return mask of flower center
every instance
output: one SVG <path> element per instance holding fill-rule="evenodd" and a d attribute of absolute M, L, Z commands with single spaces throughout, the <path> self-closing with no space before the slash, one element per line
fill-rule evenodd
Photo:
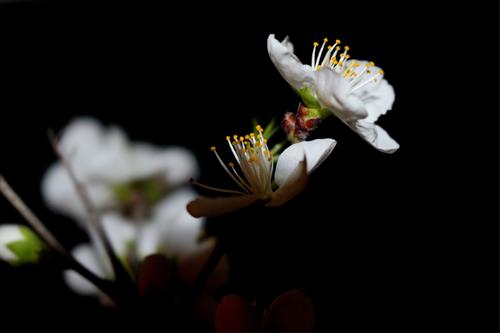
<path fill-rule="evenodd" d="M 240 188 L 244 192 L 238 191 L 226 190 L 204 185 L 196 182 L 196 185 L 213 190 L 232 193 L 247 194 L 251 193 L 266 197 L 272 193 L 273 156 L 267 145 L 267 141 L 263 135 L 263 130 L 261 126 L 257 124 L 256 128 L 257 134 L 251 133 L 244 136 L 233 135 L 233 137 L 227 136 L 226 140 L 228 144 L 241 173 L 235 168 L 235 163 L 231 162 L 226 165 L 218 153 L 216 147 L 211 147 L 211 150 L 215 155 L 221 166 L 230 177 Z"/>
<path fill-rule="evenodd" d="M 351 93 L 365 86 L 370 83 L 375 83 L 384 73 L 381 69 L 377 73 L 373 73 L 372 68 L 376 65 L 372 62 L 369 62 L 363 65 L 356 61 L 347 61 L 351 57 L 347 52 L 351 49 L 347 45 L 344 47 L 344 51 L 340 53 L 338 61 L 337 56 L 341 50 L 341 41 L 337 39 L 333 45 L 328 45 L 326 53 L 323 56 L 323 52 L 328 42 L 328 38 L 324 38 L 321 46 L 318 52 L 316 51 L 319 45 L 318 41 L 313 43 L 313 47 L 311 65 L 315 71 L 319 70 L 324 67 L 326 67 L 335 72 L 341 74 L 344 79 L 351 85 Z"/>
<path fill-rule="evenodd" d="M 169 191 L 168 187 L 165 182 L 161 177 L 152 177 L 150 178 L 134 180 L 128 183 L 113 185 L 113 192 L 120 205 L 121 210 L 124 215 L 133 219 L 138 218 L 138 219 L 150 216 L 152 208 L 162 199 L 164 198 Z"/>

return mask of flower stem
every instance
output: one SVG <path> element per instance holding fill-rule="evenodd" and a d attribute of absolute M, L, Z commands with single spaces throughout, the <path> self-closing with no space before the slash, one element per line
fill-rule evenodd
<path fill-rule="evenodd" d="M 53 131 L 49 130 L 48 133 L 49 139 L 54 151 L 67 171 L 77 193 L 85 208 L 90 225 L 104 245 L 104 248 L 109 259 L 114 272 L 116 281 L 124 290 L 125 294 L 127 294 L 132 298 L 131 301 L 137 296 L 135 286 L 129 274 L 113 249 L 110 241 L 102 226 L 102 222 L 100 216 L 89 197 L 86 188 L 77 178 L 73 169 L 68 161 L 64 156 L 59 146 L 57 138 Z"/>

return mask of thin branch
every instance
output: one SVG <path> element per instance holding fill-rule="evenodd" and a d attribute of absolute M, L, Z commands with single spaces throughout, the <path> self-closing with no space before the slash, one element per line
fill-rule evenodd
<path fill-rule="evenodd" d="M 0 191 L 14 207 L 25 219 L 35 232 L 45 243 L 50 251 L 56 254 L 63 260 L 67 267 L 73 269 L 91 282 L 103 292 L 116 301 L 115 292 L 110 288 L 112 287 L 110 281 L 104 280 L 95 275 L 71 256 L 57 240 L 41 221 L 16 193 L 0 173 Z"/>
<path fill-rule="evenodd" d="M 53 131 L 49 130 L 48 134 L 50 142 L 54 151 L 67 171 L 77 193 L 84 206 L 87 213 L 90 224 L 94 229 L 99 237 L 102 241 L 107 254 L 111 262 L 112 267 L 114 271 L 117 282 L 124 283 L 124 287 L 133 288 L 133 283 L 127 271 L 113 249 L 110 241 L 102 226 L 100 216 L 89 197 L 86 188 L 77 178 L 73 169 L 68 161 L 64 156 L 58 144 L 58 140 Z"/>
<path fill-rule="evenodd" d="M 27 206 L 24 202 L 10 186 L 3 176 L 0 173 L 0 190 L 6 198 L 26 220 L 34 230 L 39 237 L 54 251 L 64 256 L 68 256 L 68 253 L 52 234 L 44 225 L 39 219 Z"/>

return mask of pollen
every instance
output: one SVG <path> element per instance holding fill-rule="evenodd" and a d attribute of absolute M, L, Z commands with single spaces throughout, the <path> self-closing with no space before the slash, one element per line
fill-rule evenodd
<path fill-rule="evenodd" d="M 320 44 L 318 42 L 314 42 L 313 45 L 315 47 L 316 47 Z"/>
<path fill-rule="evenodd" d="M 346 45 L 344 48 L 345 51 L 349 51 L 350 49 L 350 47 Z"/>
<path fill-rule="evenodd" d="M 229 167 L 233 168 L 234 167 L 234 163 L 230 162 L 228 163 Z"/>
<path fill-rule="evenodd" d="M 326 43 L 328 42 L 328 38 L 326 37 L 322 40 Z"/>
<path fill-rule="evenodd" d="M 341 44 L 341 41 L 338 39 L 336 39 L 335 43 L 337 44 Z"/>
<path fill-rule="evenodd" d="M 332 45 L 328 45 L 327 48 L 329 50 L 330 50 L 334 47 Z"/>
<path fill-rule="evenodd" d="M 216 147 L 215 146 L 211 146 L 213 147 L 210 147 L 211 152 L 212 151 L 216 151 Z"/>
<path fill-rule="evenodd" d="M 226 140 L 230 141 L 230 136 L 226 136 Z"/>

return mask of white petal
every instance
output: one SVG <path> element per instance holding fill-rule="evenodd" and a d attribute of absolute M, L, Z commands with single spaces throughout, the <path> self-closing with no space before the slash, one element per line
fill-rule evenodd
<path fill-rule="evenodd" d="M 330 155 L 336 144 L 336 141 L 332 139 L 315 139 L 317 140 L 299 142 L 288 147 L 280 154 L 277 164 L 274 179 L 279 186 L 283 185 L 295 170 L 301 161 L 305 158 L 307 161 L 307 174 L 309 174 L 313 171 Z"/>
<path fill-rule="evenodd" d="M 139 228 L 136 240 L 137 252 L 138 258 L 143 259 L 149 255 L 159 253 L 162 244 L 161 240 L 161 236 L 156 223 L 150 220 L 148 223 Z"/>
<path fill-rule="evenodd" d="M 72 252 L 73 257 L 94 274 L 102 278 L 105 278 L 101 265 L 92 247 L 89 245 L 83 244 L 85 245 L 78 245 Z M 99 291 L 93 284 L 76 272 L 72 270 L 66 270 L 64 273 L 64 278 L 68 286 L 78 294 L 92 296 L 90 295 L 98 295 Z"/>
<path fill-rule="evenodd" d="M 291 48 L 291 44 L 286 38 L 283 44 L 278 41 L 272 33 L 268 38 L 267 44 L 268 52 L 272 62 L 283 77 L 296 91 L 306 86 L 313 86 L 314 80 L 313 69 L 307 65 L 303 65 L 293 52 L 293 45 Z"/>
<path fill-rule="evenodd" d="M 183 257 L 198 249 L 199 245 L 197 241 L 200 235 L 203 219 L 193 218 L 186 210 L 186 205 L 198 196 L 192 189 L 186 187 L 176 191 L 168 196 L 164 200 L 157 204 L 153 212 L 153 220 L 150 226 L 141 230 L 141 235 L 138 241 L 139 253 L 143 257 L 147 252 L 155 253 L 160 249 L 164 249 L 167 256 L 172 256 Z"/>
<path fill-rule="evenodd" d="M 151 145 L 143 143 L 138 143 L 133 145 L 130 158 L 132 163 L 133 173 L 135 178 L 144 178 L 157 175 L 162 175 L 169 186 L 176 186 L 186 182 L 191 178 L 196 177 L 198 173 L 198 168 L 196 159 L 192 153 L 188 150 L 179 146 L 174 146 L 163 148 L 155 147 Z"/>
<path fill-rule="evenodd" d="M 50 208 L 56 211 L 75 218 L 85 226 L 87 219 L 87 215 L 83 205 L 66 170 L 61 163 L 54 163 L 47 171 L 43 177 L 41 187 L 42 195 L 45 201 Z M 97 209 L 107 206 L 112 205 L 115 201 L 109 188 L 106 184 L 94 183 L 91 184 L 85 183 L 88 195 Z"/>
<path fill-rule="evenodd" d="M 210 198 L 202 197 L 198 198 L 191 202 L 187 205 L 187 209 L 190 214 L 195 217 L 214 217 L 230 213 L 235 211 L 249 206 L 254 203 L 258 200 L 258 196 L 251 194 L 253 195 L 245 195 L 232 197 L 216 198 Z"/>
<path fill-rule="evenodd" d="M 370 122 L 362 120 L 358 120 L 349 124 L 350 127 L 364 139 L 373 146 L 380 151 L 387 153 L 393 153 L 399 149 L 399 144 L 395 140 L 390 137 L 386 131 L 379 126 Z"/>
<path fill-rule="evenodd" d="M 19 241 L 24 239 L 24 237 L 20 230 L 20 225 L 14 224 L 6 224 L 0 226 L 0 259 L 8 262 L 13 261 L 17 259 L 16 255 L 6 246 L 13 242 Z"/>
<path fill-rule="evenodd" d="M 351 87 L 347 80 L 343 78 L 341 74 L 335 72 L 329 68 L 325 67 L 317 71 L 315 77 L 315 85 L 316 93 L 321 104 L 328 109 L 345 122 L 364 118 L 368 116 L 368 113 L 363 102 L 356 96 L 350 93 Z"/>
<path fill-rule="evenodd" d="M 102 221 L 104 230 L 108 237 L 114 250 L 118 255 L 120 257 L 126 255 L 130 245 L 136 241 L 136 236 L 137 234 L 136 227 L 133 222 L 128 220 L 120 214 L 116 213 L 107 213 L 102 216 Z M 135 223 L 140 223 L 139 221 Z"/>
<path fill-rule="evenodd" d="M 294 53 L 294 47 L 292 43 L 290 42 L 289 37 L 290 36 L 286 36 L 282 42 L 281 43 L 292 53 Z"/>
<path fill-rule="evenodd" d="M 62 151 L 67 158 L 75 159 L 79 159 L 82 154 L 81 160 L 88 155 L 87 150 L 92 150 L 99 146 L 103 132 L 103 127 L 96 119 L 92 118 L 83 117 L 81 118 L 77 118 L 71 122 L 68 126 L 66 126 L 61 135 L 59 144 Z"/>
<path fill-rule="evenodd" d="M 265 206 L 275 207 L 280 206 L 284 204 L 302 192 L 305 187 L 306 187 L 308 179 L 307 166 L 308 165 L 307 161 L 304 157 L 303 160 L 298 163 L 283 185 L 279 187 L 277 191 L 272 194 L 271 199 Z"/>

